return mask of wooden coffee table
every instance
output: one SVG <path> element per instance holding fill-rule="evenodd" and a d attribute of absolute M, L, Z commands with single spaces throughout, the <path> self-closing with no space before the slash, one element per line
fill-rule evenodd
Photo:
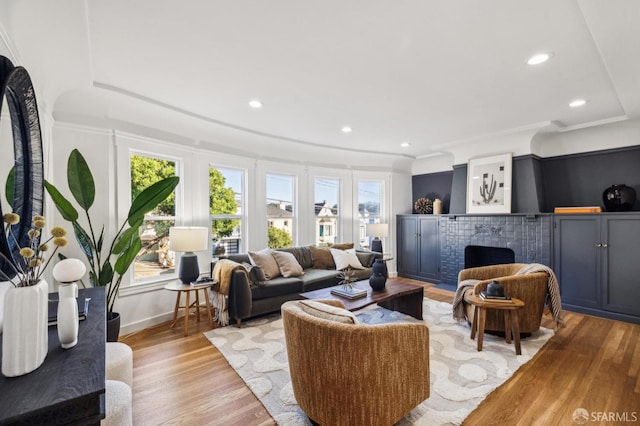
<path fill-rule="evenodd" d="M 340 300 L 349 311 L 354 311 L 375 303 L 385 308 L 403 313 L 418 319 L 422 320 L 424 290 L 422 286 L 411 284 L 390 278 L 386 282 L 384 291 L 373 291 L 369 284 L 368 280 L 359 281 L 352 284 L 354 288 L 367 289 L 367 296 L 356 299 L 350 299 L 331 294 L 331 288 L 342 287 L 338 286 L 302 293 L 299 296 L 304 299 L 329 299 Z"/>

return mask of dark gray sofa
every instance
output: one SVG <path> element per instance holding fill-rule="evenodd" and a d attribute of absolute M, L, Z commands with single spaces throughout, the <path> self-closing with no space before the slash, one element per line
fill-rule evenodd
<path fill-rule="evenodd" d="M 230 284 L 228 298 L 228 306 L 230 322 L 234 320 L 239 328 L 242 320 L 259 315 L 279 311 L 282 304 L 288 301 L 298 299 L 301 293 L 338 285 L 342 271 L 327 269 L 313 269 L 313 260 L 309 246 L 298 246 L 300 247 L 281 248 L 276 250 L 289 252 L 293 254 L 298 262 L 304 268 L 304 274 L 298 277 L 285 278 L 281 276 L 258 284 L 250 283 L 247 279 L 247 275 L 239 271 L 233 273 Z M 381 253 L 366 251 L 356 251 L 356 255 L 365 269 L 361 270 L 355 270 L 357 279 L 367 279 L 371 276 L 373 263 L 376 258 L 382 257 Z M 249 254 L 234 254 L 220 257 L 240 263 L 250 263 Z M 210 267 L 213 272 L 215 261 Z"/>

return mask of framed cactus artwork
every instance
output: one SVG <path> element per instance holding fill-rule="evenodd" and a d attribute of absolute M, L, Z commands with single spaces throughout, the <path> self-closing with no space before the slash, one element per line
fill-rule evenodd
<path fill-rule="evenodd" d="M 470 159 L 468 163 L 467 174 L 467 203 L 466 207 L 467 213 L 511 213 L 512 156 L 513 154 L 509 153 L 487 157 Z"/>

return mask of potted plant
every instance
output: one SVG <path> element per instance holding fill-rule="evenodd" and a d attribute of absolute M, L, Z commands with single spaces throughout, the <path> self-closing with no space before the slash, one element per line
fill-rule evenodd
<path fill-rule="evenodd" d="M 78 210 L 66 199 L 54 185 L 45 180 L 45 187 L 63 218 L 71 223 L 77 240 L 89 263 L 89 279 L 93 286 L 106 286 L 107 320 L 115 321 L 116 332 L 108 330 L 108 341 L 116 341 L 119 333 L 119 314 L 112 311 L 123 277 L 136 257 L 142 246 L 138 230 L 143 223 L 145 214 L 151 211 L 171 194 L 179 182 L 179 177 L 174 176 L 163 179 L 149 186 L 136 196 L 132 203 L 127 216 L 110 243 L 105 243 L 104 224 L 97 235 L 89 213 L 95 197 L 95 188 L 93 176 L 84 158 L 78 150 L 74 149 L 70 154 L 67 166 L 67 180 L 69 189 L 76 202 L 85 213 L 88 230 L 78 222 L 79 216 Z"/>

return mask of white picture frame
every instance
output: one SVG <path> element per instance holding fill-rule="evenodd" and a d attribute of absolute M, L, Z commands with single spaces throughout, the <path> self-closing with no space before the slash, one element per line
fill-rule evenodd
<path fill-rule="evenodd" d="M 480 214 L 487 213 L 491 214 L 502 213 L 511 213 L 512 177 L 512 153 L 472 159 L 468 160 L 467 177 L 467 196 L 466 211 L 470 214 Z"/>

